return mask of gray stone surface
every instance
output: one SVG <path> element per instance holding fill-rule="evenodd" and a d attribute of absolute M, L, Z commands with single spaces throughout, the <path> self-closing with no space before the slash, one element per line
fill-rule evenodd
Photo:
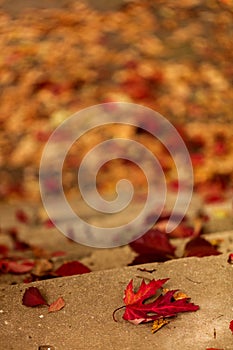
<path fill-rule="evenodd" d="M 181 350 L 200 350 L 213 347 L 228 350 L 233 350 L 233 336 L 229 328 L 229 323 L 233 318 L 233 291 L 232 287 L 233 279 L 233 266 L 227 262 L 227 254 L 216 257 L 182 259 L 159 264 L 155 263 L 142 266 L 157 269 L 152 273 L 138 271 L 138 267 L 131 267 L 91 273 L 83 275 L 38 282 L 29 285 L 1 286 L 0 291 L 0 329 L 1 349 L 8 350 L 27 350 L 38 349 L 40 345 L 47 345 L 54 346 L 55 350 L 99 349 L 130 350 L 140 349 Z M 143 324 L 135 326 L 122 319 L 122 309 L 117 314 L 118 323 L 114 322 L 112 318 L 112 311 L 123 304 L 122 298 L 126 286 L 130 279 L 134 278 L 135 284 L 139 285 L 142 277 L 159 279 L 169 277 L 166 287 L 172 289 L 180 289 L 191 297 L 192 302 L 199 305 L 200 311 L 180 314 L 155 334 L 151 334 L 151 324 Z M 31 285 L 37 286 L 50 303 L 60 296 L 64 298 L 66 305 L 62 310 L 52 313 L 48 313 L 47 307 L 28 308 L 22 305 L 22 297 L 25 289 Z"/>

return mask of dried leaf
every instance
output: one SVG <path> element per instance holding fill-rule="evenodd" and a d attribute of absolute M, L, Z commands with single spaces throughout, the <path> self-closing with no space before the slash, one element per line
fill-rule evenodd
<path fill-rule="evenodd" d="M 60 277 L 69 276 L 80 274 L 88 273 L 92 271 L 87 267 L 78 261 L 73 261 L 65 263 L 58 268 L 55 272 L 56 275 Z"/>
<path fill-rule="evenodd" d="M 169 321 L 165 319 L 161 318 L 162 319 L 158 319 L 153 322 L 153 325 L 151 331 L 153 333 L 157 332 L 157 331 L 165 325 L 169 323 Z"/>
<path fill-rule="evenodd" d="M 140 254 L 149 254 L 158 256 L 163 257 L 170 255 L 170 256 L 174 256 L 175 247 L 170 243 L 166 234 L 156 229 L 151 229 L 145 234 L 141 237 L 130 243 L 131 248 L 136 252 Z"/>
<path fill-rule="evenodd" d="M 27 224 L 29 221 L 28 215 L 21 209 L 18 209 L 15 213 L 15 215 L 18 221 L 22 223 Z"/>
<path fill-rule="evenodd" d="M 183 222 L 182 222 L 172 231 L 168 234 L 169 238 L 183 238 L 190 237 L 194 235 L 194 228 L 188 225 L 187 223 Z M 165 220 L 158 222 L 155 226 L 157 229 L 165 233 L 166 233 L 166 229 L 169 219 L 168 219 L 166 220 Z"/>
<path fill-rule="evenodd" d="M 227 261 L 228 263 L 233 264 L 233 253 L 230 253 Z"/>
<path fill-rule="evenodd" d="M 148 298 L 155 297 L 158 291 L 168 279 L 157 280 L 153 280 L 146 284 L 144 280 L 142 282 L 136 294 L 133 290 L 133 281 L 131 280 L 127 286 L 125 292 L 124 300 L 125 304 L 125 310 L 123 318 L 136 325 L 143 322 L 147 322 L 158 319 L 162 318 L 175 316 L 179 312 L 195 311 L 199 309 L 199 306 L 188 302 L 187 298 L 183 298 L 179 300 L 174 299 L 175 290 L 168 291 L 164 294 L 160 294 L 154 301 L 150 302 L 146 302 Z"/>
<path fill-rule="evenodd" d="M 175 300 L 188 299 L 186 300 L 190 299 L 185 293 L 181 292 L 176 292 L 173 296 L 173 297 Z"/>
<path fill-rule="evenodd" d="M 5 256 L 8 254 L 9 248 L 8 246 L 1 244 L 0 245 L 0 255 Z"/>
<path fill-rule="evenodd" d="M 50 305 L 48 310 L 49 312 L 53 312 L 61 310 L 65 305 L 65 302 L 63 298 L 61 297 L 60 297 Z"/>
<path fill-rule="evenodd" d="M 53 267 L 53 265 L 49 260 L 45 259 L 40 259 L 35 262 L 35 265 L 32 271 L 32 273 L 36 276 L 42 276 L 48 274 L 48 272 L 52 271 Z"/>
<path fill-rule="evenodd" d="M 31 246 L 27 243 L 23 241 L 20 240 L 20 238 L 19 240 L 17 236 L 15 236 L 14 243 L 14 250 L 21 251 L 23 251 L 31 249 Z"/>
<path fill-rule="evenodd" d="M 203 238 L 201 237 L 195 237 L 187 243 L 185 247 L 184 254 L 185 257 L 189 257 L 193 256 L 200 257 L 215 255 L 217 255 L 221 254 L 212 244 Z"/>
<path fill-rule="evenodd" d="M 41 305 L 48 305 L 47 303 L 41 294 L 38 288 L 36 287 L 29 287 L 29 288 L 25 290 L 22 301 L 22 304 L 29 307 L 33 307 Z"/>
<path fill-rule="evenodd" d="M 232 332 L 233 335 L 233 319 L 230 323 L 229 328 Z"/>
<path fill-rule="evenodd" d="M 64 251 L 55 251 L 51 253 L 51 257 L 56 257 L 65 256 L 67 253 Z"/>
<path fill-rule="evenodd" d="M 22 274 L 27 273 L 31 271 L 34 265 L 34 262 L 28 261 L 24 260 L 26 261 L 24 261 L 20 263 L 12 261 L 9 261 L 8 264 L 8 272 L 16 274 Z"/>
<path fill-rule="evenodd" d="M 0 271 L 1 273 L 5 273 L 22 274 L 27 273 L 31 271 L 34 265 L 34 262 L 26 260 L 24 260 L 20 262 L 7 260 L 8 259 L 3 259 L 1 260 L 0 261 Z"/>

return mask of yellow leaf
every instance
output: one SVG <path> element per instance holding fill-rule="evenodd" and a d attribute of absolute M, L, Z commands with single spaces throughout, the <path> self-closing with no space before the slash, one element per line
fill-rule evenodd
<path fill-rule="evenodd" d="M 185 293 L 181 292 L 176 292 L 173 296 L 175 300 L 186 299 L 184 298 L 190 299 Z"/>
<path fill-rule="evenodd" d="M 157 319 L 159 320 L 155 320 L 153 323 L 153 325 L 151 331 L 153 333 L 157 332 L 157 331 L 165 325 L 169 323 L 169 321 L 164 319 Z"/>

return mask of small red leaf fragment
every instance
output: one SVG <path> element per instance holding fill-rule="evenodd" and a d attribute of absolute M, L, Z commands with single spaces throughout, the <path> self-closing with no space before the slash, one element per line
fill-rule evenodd
<path fill-rule="evenodd" d="M 33 307 L 41 305 L 48 305 L 47 303 L 41 294 L 38 288 L 34 287 L 29 287 L 24 293 L 22 301 L 22 304 L 29 307 Z"/>
<path fill-rule="evenodd" d="M 91 272 L 91 270 L 87 267 L 78 261 L 73 261 L 65 263 L 58 268 L 55 272 L 56 275 L 60 277 L 76 275 L 77 274 L 82 274 Z"/>
<path fill-rule="evenodd" d="M 15 214 L 16 217 L 18 221 L 22 223 L 27 224 L 29 220 L 28 216 L 22 209 L 18 209 Z"/>
<path fill-rule="evenodd" d="M 233 335 L 233 319 L 230 323 L 229 328 L 231 331 Z"/>
<path fill-rule="evenodd" d="M 48 311 L 51 312 L 59 311 L 60 310 L 65 306 L 65 302 L 63 298 L 61 297 L 60 297 L 52 303 L 49 307 Z"/>
<path fill-rule="evenodd" d="M 228 263 L 233 264 L 233 253 L 230 253 L 227 261 Z"/>

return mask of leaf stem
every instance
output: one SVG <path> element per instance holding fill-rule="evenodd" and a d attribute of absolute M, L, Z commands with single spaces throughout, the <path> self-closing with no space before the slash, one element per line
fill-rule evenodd
<path fill-rule="evenodd" d="M 117 322 L 118 322 L 116 318 L 115 317 L 115 313 L 119 310 L 126 307 L 124 304 L 123 306 L 119 307 L 113 311 L 113 312 L 112 316 L 114 321 Z"/>

